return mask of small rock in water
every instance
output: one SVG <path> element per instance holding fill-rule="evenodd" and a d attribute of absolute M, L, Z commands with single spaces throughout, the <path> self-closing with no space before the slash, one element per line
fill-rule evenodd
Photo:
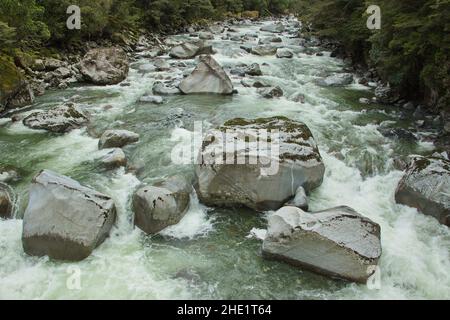
<path fill-rule="evenodd" d="M 281 48 L 277 50 L 276 54 L 277 58 L 293 58 L 294 55 L 293 52 L 288 49 L 282 48 Z"/>
<path fill-rule="evenodd" d="M 253 54 L 261 56 L 268 56 L 275 55 L 277 52 L 277 48 L 273 46 L 269 45 L 258 45 L 260 46 L 256 46 L 252 47 L 251 52 Z"/>
<path fill-rule="evenodd" d="M 262 76 L 262 72 L 258 63 L 252 63 L 245 71 L 245 73 L 251 76 Z"/>
<path fill-rule="evenodd" d="M 157 95 L 161 95 L 165 96 L 170 95 L 176 95 L 181 94 L 181 93 L 180 89 L 174 86 L 168 86 L 163 83 L 163 82 L 158 81 L 154 83 L 152 90 L 153 94 Z"/>
<path fill-rule="evenodd" d="M 99 149 L 117 148 L 121 148 L 129 144 L 139 142 L 139 135 L 133 132 L 126 130 L 108 130 L 103 133 L 100 139 L 99 144 Z"/>
<path fill-rule="evenodd" d="M 269 99 L 274 98 L 278 98 L 283 96 L 283 90 L 278 86 L 270 88 L 262 88 L 258 90 L 258 93 L 265 98 Z"/>
<path fill-rule="evenodd" d="M 113 169 L 119 167 L 125 167 L 127 164 L 127 159 L 125 154 L 122 149 L 118 148 L 115 148 L 110 151 L 101 159 L 101 163 L 107 168 L 109 169 Z"/>
<path fill-rule="evenodd" d="M 366 105 L 371 104 L 371 100 L 367 98 L 360 98 L 359 101 L 361 104 L 365 104 Z"/>
<path fill-rule="evenodd" d="M 366 283 L 368 279 L 375 271 L 382 252 L 380 237 L 381 229 L 379 225 L 348 207 L 339 207 L 315 213 L 307 213 L 296 207 L 283 207 L 269 218 L 268 232 L 263 244 L 263 257 L 273 260 L 278 260 L 327 276 L 359 283 Z"/>
<path fill-rule="evenodd" d="M 317 81 L 317 84 L 321 86 L 329 87 L 333 87 L 344 86 L 351 84 L 353 81 L 353 75 L 349 73 L 340 73 L 342 74 L 337 74 L 333 75 L 321 80 Z"/>
<path fill-rule="evenodd" d="M 30 189 L 29 203 L 23 218 L 23 226 L 22 241 L 24 250 L 27 254 L 35 256 L 48 256 L 53 259 L 71 261 L 79 261 L 88 257 L 107 237 L 116 219 L 116 208 L 112 198 L 80 184 L 76 181 L 48 170 L 44 170 L 34 177 Z"/>

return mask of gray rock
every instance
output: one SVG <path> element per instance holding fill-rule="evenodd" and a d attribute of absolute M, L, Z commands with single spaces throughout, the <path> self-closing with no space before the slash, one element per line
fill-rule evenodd
<path fill-rule="evenodd" d="M 11 167 L 1 167 L 0 165 L 0 183 L 6 183 L 15 182 L 20 180 L 20 176 L 16 169 L 15 169 Z"/>
<path fill-rule="evenodd" d="M 271 37 L 266 37 L 259 39 L 258 44 L 260 45 L 264 45 L 274 43 L 280 43 L 282 42 L 282 38 L 275 36 Z"/>
<path fill-rule="evenodd" d="M 341 74 L 336 74 L 328 77 L 317 82 L 318 85 L 328 87 L 334 87 L 345 86 L 351 84 L 353 81 L 353 75 L 349 73 L 339 73 Z"/>
<path fill-rule="evenodd" d="M 61 67 L 57 69 L 56 69 L 54 73 L 57 76 L 62 79 L 64 79 L 68 78 L 72 75 L 72 71 L 69 68 L 65 67 Z"/>
<path fill-rule="evenodd" d="M 212 33 L 208 32 L 199 32 L 199 39 L 204 40 L 212 40 L 214 39 L 214 35 Z"/>
<path fill-rule="evenodd" d="M 156 81 L 153 86 L 152 91 L 154 95 L 160 95 L 164 96 L 181 94 L 181 92 L 179 89 L 179 88 L 172 86 L 168 86 L 163 83 L 159 81 Z"/>
<path fill-rule="evenodd" d="M 245 71 L 245 73 L 251 76 L 262 76 L 262 72 L 259 64 L 257 63 L 252 63 Z"/>
<path fill-rule="evenodd" d="M 251 52 L 251 53 L 256 55 L 263 56 L 275 55 L 277 52 L 277 48 L 273 46 L 269 45 L 260 45 L 252 47 Z"/>
<path fill-rule="evenodd" d="M 234 87 L 229 77 L 220 65 L 216 62 L 211 55 L 200 56 L 200 62 L 190 76 L 189 76 L 182 81 L 179 88 L 184 94 L 194 94 L 205 93 L 229 95 L 233 93 Z"/>
<path fill-rule="evenodd" d="M 285 206 L 291 206 L 299 208 L 305 211 L 308 211 L 309 207 L 309 203 L 308 198 L 305 191 L 303 187 L 299 187 L 296 192 L 294 198 L 285 204 Z"/>
<path fill-rule="evenodd" d="M 122 149 L 118 148 L 114 148 L 105 155 L 101 160 L 102 165 L 108 169 L 113 169 L 119 167 L 125 167 L 127 164 L 127 159 L 125 154 Z"/>
<path fill-rule="evenodd" d="M 153 63 L 157 71 L 166 71 L 170 70 L 171 66 L 170 65 L 166 60 L 162 59 L 156 59 Z"/>
<path fill-rule="evenodd" d="M 97 85 L 112 85 L 117 84 L 125 80 L 128 75 L 129 69 L 129 64 L 127 54 L 120 48 L 113 47 L 111 48 L 99 48 L 90 50 L 84 57 L 80 63 L 81 69 L 80 71 L 86 80 Z"/>
<path fill-rule="evenodd" d="M 224 32 L 225 30 L 224 26 L 215 24 L 216 25 L 211 25 L 208 27 L 208 31 L 213 34 L 220 34 Z"/>
<path fill-rule="evenodd" d="M 117 148 L 121 148 L 129 144 L 135 143 L 139 141 L 139 135 L 133 132 L 126 130 L 108 130 L 104 132 L 99 141 L 99 149 Z"/>
<path fill-rule="evenodd" d="M 321 185 L 325 169 L 322 159 L 311 132 L 305 124 L 293 121 L 283 117 L 272 117 L 253 120 L 235 119 L 226 122 L 222 127 L 210 131 L 205 138 L 199 154 L 196 172 L 198 179 L 198 190 L 199 199 L 205 204 L 215 206 L 245 206 L 257 210 L 271 210 L 280 208 L 284 203 L 294 196 L 297 189 L 302 185 L 307 193 Z M 280 130 L 279 138 L 273 136 L 257 139 L 258 132 L 263 134 L 265 130 Z M 223 151 L 223 145 L 227 145 L 227 150 Z M 231 131 L 231 134 L 222 135 L 227 131 Z M 229 163 L 224 165 L 223 158 Z"/>
<path fill-rule="evenodd" d="M 371 100 L 367 98 L 360 98 L 359 101 L 359 103 L 367 105 L 371 104 Z"/>
<path fill-rule="evenodd" d="M 0 183 L 0 219 L 10 219 L 13 217 L 14 209 L 14 204 L 15 196 L 11 187 L 3 183 Z"/>
<path fill-rule="evenodd" d="M 179 176 L 174 176 L 163 182 L 150 186 L 146 186 L 139 189 L 133 196 L 133 208 L 135 215 L 135 225 L 148 234 L 155 234 L 161 231 L 167 227 L 178 223 L 183 218 L 189 207 L 190 195 L 192 188 L 191 184 L 185 179 Z"/>
<path fill-rule="evenodd" d="M 147 95 L 143 95 L 139 100 L 139 102 L 148 103 L 159 104 L 163 104 L 164 100 L 161 96 Z"/>
<path fill-rule="evenodd" d="M 213 54 L 213 49 L 211 45 L 208 45 L 204 42 L 200 40 L 200 41 L 185 42 L 172 48 L 170 52 L 170 57 L 177 59 L 192 59 L 198 55 L 205 54 Z"/>
<path fill-rule="evenodd" d="M 16 91 L 14 95 L 10 98 L 6 106 L 10 109 L 18 109 L 29 105 L 33 103 L 35 99 L 35 97 L 33 91 L 31 87 L 27 81 L 24 81 L 18 86 Z"/>
<path fill-rule="evenodd" d="M 43 61 L 45 71 L 54 71 L 59 68 L 65 66 L 65 64 L 63 61 L 56 59 L 52 58 L 48 58 Z M 40 65 L 40 61 L 38 61 L 38 67 L 42 67 Z"/>
<path fill-rule="evenodd" d="M 376 223 L 365 217 L 348 207 L 339 207 L 311 214 L 294 207 L 284 207 L 269 218 L 267 237 L 263 243 L 263 257 L 268 259 L 279 260 L 310 271 L 334 278 L 360 283 L 365 283 L 375 270 L 382 252 L 380 237 L 380 226 Z"/>
<path fill-rule="evenodd" d="M 241 49 L 247 52 L 247 53 L 251 53 L 252 52 L 252 48 L 254 48 L 250 45 L 243 45 L 239 47 L 241 48 L 239 49 Z"/>
<path fill-rule="evenodd" d="M 88 257 L 107 237 L 116 219 L 116 210 L 114 202 L 111 198 L 92 189 L 81 185 L 77 181 L 44 169 L 32 181 L 28 206 L 24 215 L 22 241 L 24 250 L 27 254 L 35 256 L 48 256 L 53 259 L 71 261 L 79 261 Z"/>
<path fill-rule="evenodd" d="M 275 87 L 263 88 L 258 89 L 258 93 L 265 98 L 270 99 L 274 98 L 274 97 L 278 98 L 283 96 L 283 90 L 278 86 Z"/>
<path fill-rule="evenodd" d="M 279 48 L 276 53 L 277 58 L 293 58 L 294 55 L 293 52 L 288 49 L 284 48 Z"/>
<path fill-rule="evenodd" d="M 281 33 L 285 31 L 285 28 L 283 24 L 281 23 L 275 23 L 265 26 L 263 26 L 260 30 L 262 31 L 274 33 Z"/>
<path fill-rule="evenodd" d="M 396 191 L 395 198 L 397 203 L 406 205 L 417 209 L 424 214 L 435 217 L 440 223 L 450 227 L 450 161 L 440 158 L 433 158 L 417 157 L 411 161 L 405 174 L 399 183 Z"/>
<path fill-rule="evenodd" d="M 378 103 L 385 104 L 393 104 L 399 100 L 400 96 L 397 90 L 393 89 L 388 86 L 378 86 L 375 90 L 375 94 L 376 100 Z"/>
<path fill-rule="evenodd" d="M 86 124 L 89 120 L 88 116 L 80 109 L 72 103 L 68 103 L 45 111 L 38 111 L 32 113 L 23 119 L 23 124 L 32 129 L 41 129 L 56 133 L 65 133 L 81 127 Z"/>

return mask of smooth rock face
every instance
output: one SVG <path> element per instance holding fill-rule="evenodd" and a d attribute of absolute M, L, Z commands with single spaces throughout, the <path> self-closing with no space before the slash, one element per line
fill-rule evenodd
<path fill-rule="evenodd" d="M 213 54 L 213 50 L 211 45 L 207 45 L 202 41 L 195 41 L 193 42 L 186 42 L 176 46 L 171 49 L 170 54 L 171 58 L 182 59 L 192 59 L 198 55 L 205 54 Z"/>
<path fill-rule="evenodd" d="M 98 85 L 110 85 L 117 84 L 126 79 L 129 71 L 129 64 L 127 55 L 122 49 L 113 47 L 111 48 L 99 48 L 90 50 L 81 61 L 80 66 L 81 66 L 80 70 L 85 79 L 88 81 Z"/>
<path fill-rule="evenodd" d="M 245 206 L 257 210 L 271 210 L 278 209 L 296 194 L 297 189 L 302 185 L 307 193 L 321 185 L 325 169 L 319 150 L 310 131 L 306 125 L 300 122 L 296 122 L 283 117 L 275 117 L 252 120 L 234 119 L 226 122 L 223 126 L 208 133 L 203 142 L 203 146 L 199 154 L 196 170 L 198 181 L 197 192 L 200 200 L 207 205 L 218 206 Z M 261 137 L 258 143 L 257 130 L 280 130 L 279 139 L 275 136 Z M 226 159 L 226 164 L 215 159 Z M 232 134 L 222 134 L 230 130 Z M 225 143 L 227 150 L 221 149 Z"/>
<path fill-rule="evenodd" d="M 267 238 L 263 241 L 263 258 L 278 260 L 327 276 L 365 284 L 374 271 L 382 252 L 380 237 L 380 226 L 369 219 L 359 214 L 349 207 L 339 207 L 311 214 L 294 207 L 284 207 L 269 218 Z"/>
<path fill-rule="evenodd" d="M 8 186 L 6 184 L 0 183 L 0 219 L 8 219 L 12 218 L 13 212 L 14 195 L 12 193 L 12 189 Z"/>
<path fill-rule="evenodd" d="M 24 215 L 22 240 L 24 250 L 27 254 L 37 256 L 48 256 L 53 259 L 73 261 L 80 261 L 89 256 L 95 248 L 105 240 L 116 219 L 116 209 L 113 200 L 109 197 L 96 191 L 81 185 L 76 181 L 45 169 L 32 180 L 29 203 Z"/>
<path fill-rule="evenodd" d="M 221 66 L 209 55 L 200 57 L 199 63 L 191 75 L 184 79 L 179 86 L 180 90 L 185 94 L 197 94 L 202 93 L 221 94 L 228 95 L 232 94 L 234 89 L 231 80 Z"/>
<path fill-rule="evenodd" d="M 303 187 L 299 187 L 296 192 L 295 195 L 294 199 L 293 199 L 285 204 L 285 206 L 291 206 L 299 208 L 305 211 L 308 211 L 309 207 L 308 200 L 306 193 Z"/>
<path fill-rule="evenodd" d="M 405 174 L 398 185 L 395 196 L 396 202 L 402 204 L 418 209 L 422 213 L 435 217 L 440 223 L 445 225 L 450 226 L 450 161 L 443 158 L 436 158 L 432 157 L 428 158 L 418 157 L 411 161 Z"/>
<path fill-rule="evenodd" d="M 103 133 L 100 139 L 99 144 L 99 149 L 116 148 L 121 148 L 129 144 L 134 143 L 139 141 L 139 135 L 133 132 L 126 130 L 108 130 Z"/>
<path fill-rule="evenodd" d="M 333 87 L 343 86 L 351 84 L 353 81 L 353 75 L 349 73 L 343 73 L 341 74 L 336 74 L 328 77 L 322 80 L 318 80 L 318 84 L 322 86 Z"/>
<path fill-rule="evenodd" d="M 123 167 L 127 165 L 127 159 L 125 154 L 122 149 L 118 148 L 114 148 L 109 152 L 101 159 L 101 163 L 108 169 L 113 169 L 119 167 Z"/>
<path fill-rule="evenodd" d="M 179 176 L 175 176 L 163 182 L 150 186 L 140 188 L 133 196 L 133 208 L 135 215 L 135 225 L 148 234 L 155 234 L 161 231 L 167 227 L 178 223 L 183 218 L 189 207 L 190 195 L 192 188 L 191 184 L 185 179 Z"/>
<path fill-rule="evenodd" d="M 281 48 L 277 50 L 276 54 L 277 58 L 293 58 L 294 55 L 293 52 L 288 49 L 285 48 Z"/>
<path fill-rule="evenodd" d="M 85 113 L 72 103 L 68 103 L 45 111 L 40 111 L 34 112 L 22 120 L 24 125 L 32 129 L 41 129 L 56 133 L 65 133 L 83 126 L 89 121 L 88 117 Z"/>

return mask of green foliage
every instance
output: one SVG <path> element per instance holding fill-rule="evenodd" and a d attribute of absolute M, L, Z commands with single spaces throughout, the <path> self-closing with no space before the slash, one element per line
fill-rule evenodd
<path fill-rule="evenodd" d="M 332 38 L 339 40 L 358 62 L 364 61 L 370 64 L 374 64 L 382 77 L 393 85 L 398 87 L 410 98 L 425 99 L 432 104 L 436 103 L 431 97 L 450 95 L 450 39 L 449 35 L 450 27 L 450 0 L 415 0 L 401 1 L 381 0 L 375 1 L 353 0 L 303 0 L 298 3 L 296 8 L 303 20 L 311 24 L 317 35 Z M 370 4 L 376 4 L 381 7 L 382 19 L 382 25 L 381 30 L 368 30 L 366 23 L 368 16 L 365 12 Z"/>

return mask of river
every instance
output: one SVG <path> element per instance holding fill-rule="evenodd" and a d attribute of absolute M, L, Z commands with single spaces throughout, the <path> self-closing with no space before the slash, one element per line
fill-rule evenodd
<path fill-rule="evenodd" d="M 245 63 L 264 63 L 262 79 L 283 89 L 286 97 L 275 99 L 265 99 L 259 96 L 254 88 L 244 88 L 237 77 L 232 78 L 239 93 L 231 97 L 213 96 L 171 96 L 161 105 L 137 103 L 138 99 L 151 89 L 156 77 L 165 73 L 143 72 L 148 59 L 140 58 L 132 63 L 127 86 L 77 86 L 68 89 L 48 92 L 34 103 L 33 109 L 45 109 L 58 105 L 74 96 L 77 103 L 89 105 L 92 120 L 89 127 L 61 135 L 28 129 L 18 121 L 0 126 L 0 164 L 18 167 L 23 179 L 13 185 L 19 196 L 17 219 L 0 221 L 0 299 L 302 299 L 450 299 L 450 232 L 447 227 L 413 209 L 395 204 L 394 193 L 402 172 L 395 169 L 392 158 L 412 154 L 428 155 L 433 152 L 433 145 L 426 140 L 427 132 L 418 133 L 419 142 L 409 143 L 385 137 L 376 129 L 380 126 L 398 126 L 407 128 L 413 124 L 413 119 L 405 119 L 397 108 L 359 104 L 359 97 L 373 97 L 373 90 L 358 83 L 336 89 L 317 86 L 314 81 L 334 72 L 342 72 L 345 63 L 325 52 L 323 56 L 310 55 L 298 51 L 293 59 L 281 59 L 251 55 L 239 50 L 240 43 L 222 40 L 217 36 L 212 42 L 218 52 L 213 56 L 224 67 Z M 306 123 L 314 134 L 326 167 L 324 182 L 310 197 L 310 208 L 314 211 L 341 205 L 347 205 L 380 224 L 383 252 L 380 263 L 381 281 L 379 289 L 329 279 L 277 262 L 263 260 L 261 256 L 261 240 L 251 236 L 251 229 L 265 229 L 269 213 L 256 213 L 247 209 L 219 209 L 204 207 L 192 194 L 192 203 L 188 213 L 180 223 L 153 237 L 147 236 L 133 226 L 130 197 L 140 182 L 151 183 L 180 171 L 189 172 L 193 167 L 173 164 L 170 157 L 172 147 L 192 134 L 194 121 L 203 120 L 207 127 L 214 127 L 234 117 L 256 118 L 280 115 Z M 23 252 L 21 240 L 22 224 L 20 218 L 27 204 L 27 193 L 31 179 L 38 171 L 45 168 L 65 174 L 114 198 L 118 209 L 118 221 L 109 238 L 86 260 L 76 263 L 65 263 L 28 256 Z M 101 170 L 95 161 L 105 153 L 98 150 L 98 140 L 90 136 L 101 133 L 107 128 L 131 130 L 141 135 L 140 143 L 124 148 L 130 162 L 137 170 L 118 169 L 113 171 Z M 81 287 L 76 289 L 66 286 L 74 269 L 80 271 Z M 261 25 L 253 24 L 234 27 L 241 34 L 258 33 Z M 305 94 L 305 104 L 293 102 L 286 98 L 297 92 Z M 299 39 L 291 39 L 283 35 L 283 42 L 297 51 Z M 176 35 L 174 39 L 183 40 L 188 35 Z"/>

